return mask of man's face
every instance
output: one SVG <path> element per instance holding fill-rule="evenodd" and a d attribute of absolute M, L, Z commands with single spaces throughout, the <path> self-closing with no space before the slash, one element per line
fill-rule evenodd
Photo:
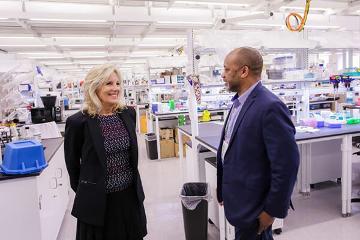
<path fill-rule="evenodd" d="M 228 87 L 229 91 L 235 92 L 239 91 L 241 84 L 243 80 L 243 71 L 244 66 L 240 66 L 237 62 L 236 56 L 233 55 L 235 54 L 230 54 L 225 58 L 224 65 L 224 70 L 222 74 L 223 81 L 225 82 L 227 87 Z"/>

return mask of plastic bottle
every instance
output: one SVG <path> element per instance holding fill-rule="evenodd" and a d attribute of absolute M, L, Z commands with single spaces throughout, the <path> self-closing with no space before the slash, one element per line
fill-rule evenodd
<path fill-rule="evenodd" d="M 29 140 L 33 138 L 33 135 L 31 131 L 30 132 L 30 127 L 29 126 L 25 126 L 25 134 L 24 139 Z"/>
<path fill-rule="evenodd" d="M 0 165 L 2 165 L 2 149 L 0 145 Z"/>
<path fill-rule="evenodd" d="M 15 125 L 11 125 L 10 128 L 11 135 L 12 139 L 12 141 L 15 141 L 19 139 L 18 131 L 17 130 Z"/>
<path fill-rule="evenodd" d="M 353 104 L 353 93 L 351 91 L 347 91 L 346 94 L 346 103 L 351 104 Z"/>

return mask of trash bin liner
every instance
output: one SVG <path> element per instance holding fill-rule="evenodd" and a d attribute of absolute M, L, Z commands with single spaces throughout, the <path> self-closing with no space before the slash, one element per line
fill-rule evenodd
<path fill-rule="evenodd" d="M 201 200 L 205 200 L 208 201 L 211 199 L 210 188 L 209 188 L 207 183 L 193 182 L 195 183 L 185 183 L 181 191 L 181 199 L 183 204 L 186 208 L 190 210 L 194 210 L 201 201 Z"/>
<path fill-rule="evenodd" d="M 184 225 L 186 240 L 207 240 L 208 214 L 208 202 L 211 198 L 209 188 L 207 183 L 185 183 L 181 191 L 182 210 L 183 214 Z"/>

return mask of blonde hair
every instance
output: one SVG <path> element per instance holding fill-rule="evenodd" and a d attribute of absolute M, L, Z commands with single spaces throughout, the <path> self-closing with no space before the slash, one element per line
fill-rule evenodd
<path fill-rule="evenodd" d="M 114 65 L 108 64 L 97 66 L 91 69 L 86 76 L 83 84 L 84 96 L 84 103 L 82 109 L 82 111 L 92 116 L 99 114 L 103 107 L 101 102 L 96 92 L 99 88 L 103 86 L 109 78 L 112 73 L 116 74 L 120 81 L 119 102 L 114 106 L 113 110 L 114 112 L 126 108 L 124 98 L 123 83 L 121 75 Z"/>

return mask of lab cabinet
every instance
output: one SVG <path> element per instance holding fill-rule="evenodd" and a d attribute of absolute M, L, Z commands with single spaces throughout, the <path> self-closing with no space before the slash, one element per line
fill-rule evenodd
<path fill-rule="evenodd" d="M 48 240 L 56 240 L 59 231 L 66 211 L 69 199 L 69 182 L 65 166 L 63 145 L 61 140 L 61 146 L 57 148 L 56 152 L 51 156 L 48 167 L 42 171 L 40 175 L 36 176 L 12 179 L 0 181 L 0 190 L 1 194 L 0 201 L 0 213 L 1 211 L 0 225 L 1 239 L 21 240 L 25 239 Z"/>

